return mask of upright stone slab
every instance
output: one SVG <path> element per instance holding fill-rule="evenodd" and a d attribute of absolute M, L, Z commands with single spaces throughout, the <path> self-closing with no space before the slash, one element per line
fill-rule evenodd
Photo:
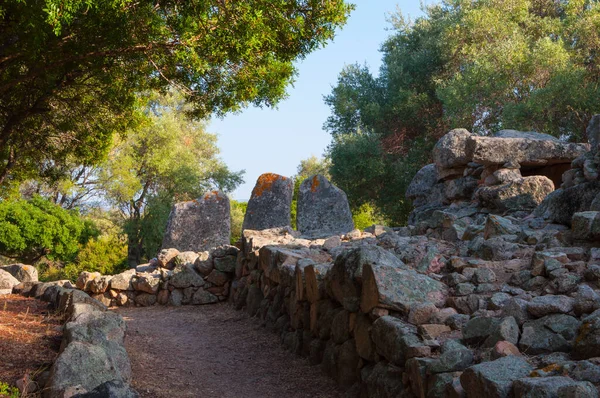
<path fill-rule="evenodd" d="M 230 205 L 228 197 L 219 191 L 213 191 L 207 193 L 199 199 L 175 204 L 171 211 L 162 244 L 162 248 L 175 248 L 182 252 L 187 251 L 201 252 L 213 247 L 230 243 Z"/>
<path fill-rule="evenodd" d="M 242 228 L 244 230 L 261 230 L 289 226 L 291 225 L 291 207 L 294 185 L 292 179 L 273 173 L 265 173 L 259 177 L 253 191 L 249 201 Z"/>
<path fill-rule="evenodd" d="M 319 238 L 348 233 L 354 229 L 354 225 L 346 194 L 343 191 L 332 184 L 323 175 L 316 175 L 302 182 L 299 191 L 297 213 L 297 226 L 302 235 L 311 238 Z"/>

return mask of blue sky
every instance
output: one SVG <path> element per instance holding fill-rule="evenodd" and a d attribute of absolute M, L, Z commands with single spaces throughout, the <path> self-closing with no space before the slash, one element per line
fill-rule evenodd
<path fill-rule="evenodd" d="M 223 119 L 212 119 L 208 131 L 218 134 L 222 158 L 232 171 L 246 169 L 245 182 L 232 195 L 235 200 L 247 200 L 259 175 L 268 171 L 286 176 L 294 175 L 301 160 L 314 155 L 321 157 L 330 141 L 330 135 L 321 128 L 329 114 L 329 107 L 324 104 L 323 96 L 330 93 L 339 73 L 346 64 L 365 63 L 375 72 L 379 68 L 381 59 L 379 51 L 380 44 L 391 34 L 386 16 L 398 6 L 404 15 L 414 18 L 421 15 L 419 2 L 415 0 L 353 0 L 356 7 L 347 24 L 326 47 L 310 54 L 296 65 L 298 73 L 294 86 L 288 89 L 289 97 L 274 109 L 247 108 L 240 113 L 228 115 Z"/>

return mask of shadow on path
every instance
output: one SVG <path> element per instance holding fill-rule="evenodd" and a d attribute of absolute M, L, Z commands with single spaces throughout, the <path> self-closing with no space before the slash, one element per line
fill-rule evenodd
<path fill-rule="evenodd" d="M 235 310 L 226 304 L 174 307 L 157 306 L 146 308 L 121 308 L 117 310 L 126 320 L 128 328 L 125 344 L 131 360 L 133 373 L 133 385 L 142 397 L 156 397 L 251 398 L 288 397 L 292 398 L 315 397 L 341 397 L 335 383 L 320 371 L 319 367 L 311 367 L 307 361 L 284 350 L 277 335 L 259 325 L 257 320 L 249 318 L 244 312 Z"/>

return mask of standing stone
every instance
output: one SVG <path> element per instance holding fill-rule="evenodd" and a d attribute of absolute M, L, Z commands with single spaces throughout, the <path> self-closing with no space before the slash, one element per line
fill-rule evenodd
<path fill-rule="evenodd" d="M 243 222 L 242 230 L 262 230 L 280 227 L 291 226 L 291 207 L 294 185 L 292 179 L 273 173 L 265 173 L 259 177 L 251 195 Z"/>
<path fill-rule="evenodd" d="M 196 200 L 178 203 L 173 206 L 169 218 L 162 246 L 164 248 L 175 248 L 181 251 L 192 251 L 199 252 L 207 249 L 225 244 L 230 244 L 230 205 L 228 197 L 219 191 L 207 192 L 203 197 Z"/>
<path fill-rule="evenodd" d="M 298 230 L 307 237 L 316 238 L 326 237 L 348 233 L 354 229 L 354 225 L 346 194 L 343 191 L 332 184 L 323 175 L 316 175 L 302 182 L 299 190 L 298 203 L 297 222 Z"/>

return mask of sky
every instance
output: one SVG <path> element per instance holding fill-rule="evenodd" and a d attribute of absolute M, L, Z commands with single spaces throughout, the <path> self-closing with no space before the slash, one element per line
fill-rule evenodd
<path fill-rule="evenodd" d="M 399 8 L 405 16 L 415 18 L 421 15 L 419 2 L 415 0 L 352 0 L 356 7 L 343 29 L 337 32 L 335 39 L 326 46 L 310 54 L 296 65 L 298 75 L 293 86 L 288 88 L 288 97 L 275 108 L 248 108 L 239 113 L 229 115 L 222 119 L 212 119 L 208 131 L 218 134 L 218 143 L 222 158 L 232 171 L 245 170 L 244 183 L 232 193 L 233 199 L 245 201 L 249 199 L 256 180 L 262 173 L 271 172 L 290 177 L 296 174 L 300 161 L 314 155 L 318 157 L 323 155 L 330 141 L 330 134 L 323 130 L 323 125 L 330 113 L 329 108 L 323 101 L 323 96 L 329 94 L 336 83 L 338 75 L 345 65 L 359 63 L 368 65 L 375 74 L 381 63 L 380 45 L 391 34 L 388 16 Z"/>

